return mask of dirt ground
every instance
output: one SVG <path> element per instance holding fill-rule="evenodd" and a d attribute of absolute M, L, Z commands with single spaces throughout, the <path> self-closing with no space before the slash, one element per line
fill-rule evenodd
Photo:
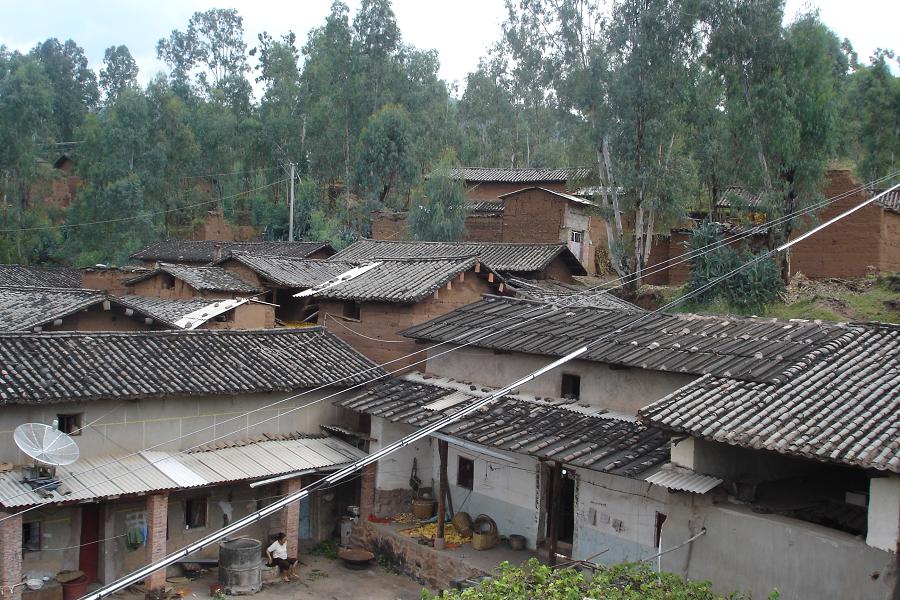
<path fill-rule="evenodd" d="M 288 583 L 279 582 L 265 585 L 259 593 L 251 596 L 235 596 L 234 599 L 257 600 L 351 600 L 355 599 L 376 600 L 418 600 L 421 596 L 422 586 L 404 575 L 390 573 L 376 563 L 366 570 L 358 571 L 346 569 L 340 561 L 317 556 L 303 555 L 303 563 L 298 571 L 299 579 Z M 217 581 L 217 569 L 213 568 L 201 577 L 183 584 L 168 584 L 186 592 L 184 600 L 209 600 L 209 584 Z M 114 597 L 124 600 L 143 600 L 143 595 L 135 592 L 126 592 Z"/>

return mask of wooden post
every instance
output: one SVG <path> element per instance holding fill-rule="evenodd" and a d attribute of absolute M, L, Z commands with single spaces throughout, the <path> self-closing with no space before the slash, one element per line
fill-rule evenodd
<path fill-rule="evenodd" d="M 448 443 L 443 440 L 438 440 L 439 460 L 440 460 L 439 471 L 439 484 L 437 524 L 437 531 L 436 538 L 444 540 L 445 531 L 446 496 L 448 489 L 447 467 Z"/>
<path fill-rule="evenodd" d="M 555 462 L 552 471 L 552 483 L 549 512 L 550 524 L 548 552 L 549 550 L 548 563 L 552 566 L 556 564 L 560 510 L 562 479 L 562 464 L 559 462 Z"/>

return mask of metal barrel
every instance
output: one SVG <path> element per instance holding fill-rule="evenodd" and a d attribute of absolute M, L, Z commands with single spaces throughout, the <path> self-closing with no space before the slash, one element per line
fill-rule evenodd
<path fill-rule="evenodd" d="M 232 595 L 253 594 L 259 591 L 262 587 L 261 573 L 262 559 L 262 546 L 259 540 L 243 538 L 223 542 L 219 546 L 219 582 L 223 584 L 226 594 Z"/>

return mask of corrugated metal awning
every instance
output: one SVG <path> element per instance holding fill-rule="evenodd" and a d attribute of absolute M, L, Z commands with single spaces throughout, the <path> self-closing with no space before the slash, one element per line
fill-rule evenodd
<path fill-rule="evenodd" d="M 0 505 L 9 508 L 63 502 L 94 500 L 109 497 L 264 478 L 298 471 L 324 469 L 341 466 L 364 457 L 366 453 L 337 438 L 325 436 L 314 436 L 293 439 L 263 441 L 186 454 L 172 451 L 150 451 L 119 457 L 111 456 L 82 459 L 71 465 L 57 468 L 57 476 L 64 484 L 44 498 L 23 481 L 21 472 L 15 471 L 0 474 Z"/>
<path fill-rule="evenodd" d="M 707 493 L 722 483 L 722 479 L 707 475 L 699 474 L 691 470 L 668 463 L 652 474 L 644 478 L 647 482 L 670 489 L 702 494 Z"/>

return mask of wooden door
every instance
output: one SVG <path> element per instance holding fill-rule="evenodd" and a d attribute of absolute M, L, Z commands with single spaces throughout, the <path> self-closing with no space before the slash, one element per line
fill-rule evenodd
<path fill-rule="evenodd" d="M 90 582 L 98 581 L 100 541 L 100 505 L 96 503 L 81 505 L 81 528 L 79 556 L 79 569 L 83 572 Z"/>

